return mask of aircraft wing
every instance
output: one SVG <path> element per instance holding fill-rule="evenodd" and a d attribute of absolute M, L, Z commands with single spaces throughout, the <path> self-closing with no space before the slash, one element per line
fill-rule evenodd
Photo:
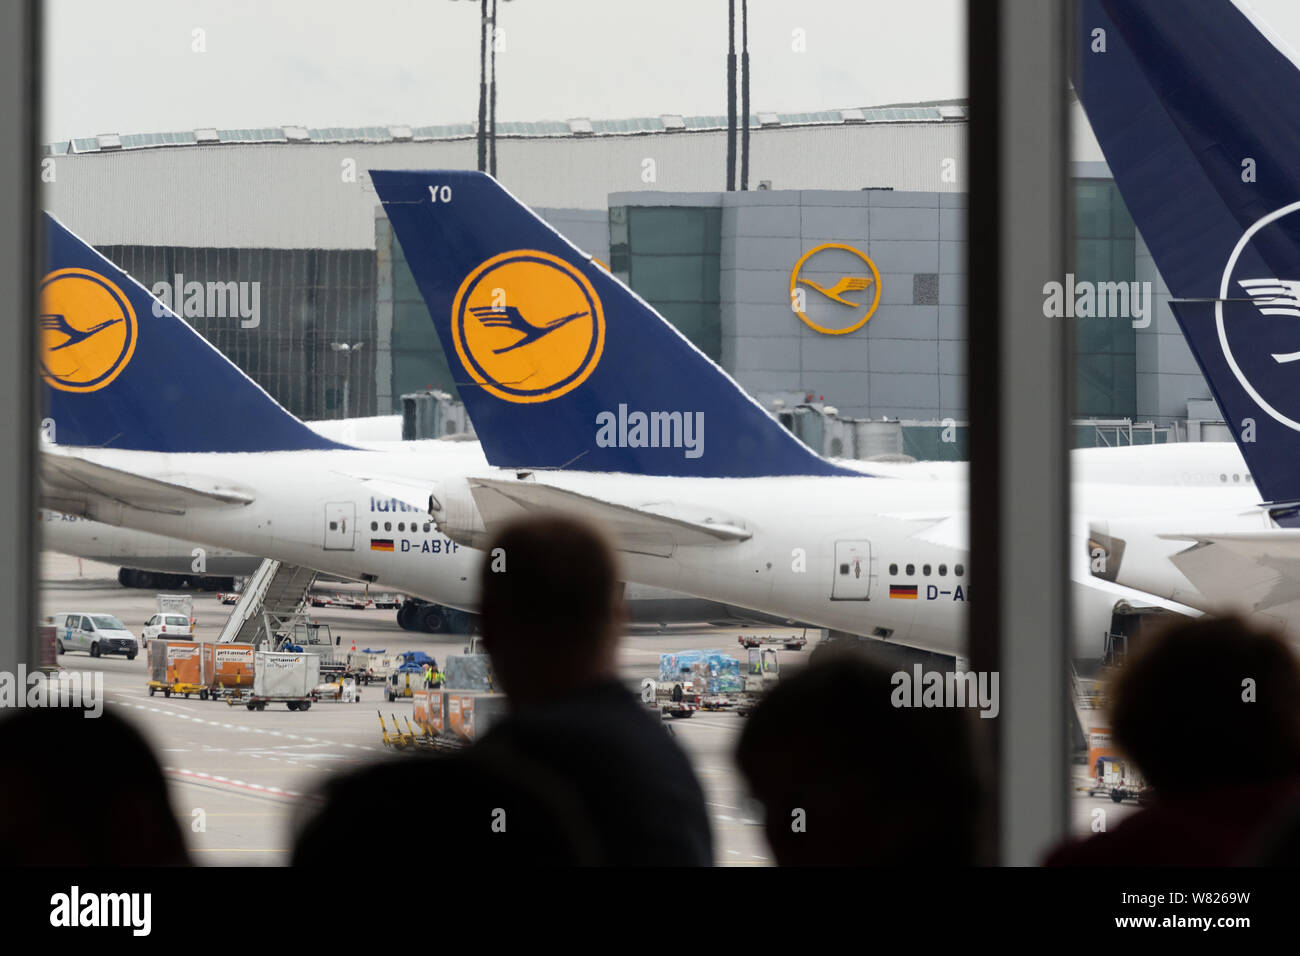
<path fill-rule="evenodd" d="M 605 501 L 574 492 L 534 482 L 471 478 L 469 483 L 486 535 L 490 535 L 507 522 L 528 513 L 558 510 L 600 525 L 607 530 L 617 550 L 668 557 L 676 547 L 725 545 L 750 539 L 752 532 L 740 525 L 702 515 L 686 515 L 667 506 L 653 505 L 648 508 L 637 508 Z M 443 528 L 449 537 L 457 539 L 456 528 Z"/>
<path fill-rule="evenodd" d="M 43 506 L 71 514 L 90 516 L 91 501 L 107 501 L 146 511 L 181 514 L 190 509 L 231 505 L 246 505 L 255 499 L 242 491 L 177 483 L 141 475 L 89 461 L 65 451 L 46 450 L 39 455 Z"/>
<path fill-rule="evenodd" d="M 1168 534 L 1159 536 L 1167 540 L 1192 542 L 1190 547 L 1172 556 L 1170 560 L 1199 590 L 1214 602 L 1238 605 L 1245 604 L 1258 611 L 1265 611 L 1300 599 L 1300 535 L 1286 529 L 1192 535 Z"/>

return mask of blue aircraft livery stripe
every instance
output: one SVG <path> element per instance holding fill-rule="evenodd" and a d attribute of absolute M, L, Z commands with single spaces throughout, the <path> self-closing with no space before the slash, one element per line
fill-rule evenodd
<path fill-rule="evenodd" d="M 1300 236 L 1300 69 L 1254 22 L 1228 0 L 1084 0 L 1078 8 L 1075 86 L 1129 211 L 1172 295 L 1171 308 L 1265 499 L 1273 501 L 1300 501 Z"/>
<path fill-rule="evenodd" d="M 60 445 L 104 447 L 161 452 L 251 452 L 348 447 L 321 437 L 293 416 L 145 288 L 46 213 L 46 270 L 42 279 L 37 317 L 40 360 L 48 434 Z"/>
<path fill-rule="evenodd" d="M 854 474 L 814 454 L 650 306 L 515 199 L 490 176 L 468 171 L 372 171 L 370 175 L 437 329 L 457 383 L 490 464 L 503 467 L 549 468 L 671 476 L 733 477 Z"/>

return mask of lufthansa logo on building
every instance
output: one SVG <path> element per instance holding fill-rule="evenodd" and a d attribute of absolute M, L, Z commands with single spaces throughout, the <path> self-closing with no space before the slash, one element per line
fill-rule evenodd
<path fill-rule="evenodd" d="M 790 307 L 806 325 L 818 332 L 829 335 L 842 335 L 851 333 L 862 327 L 869 320 L 879 304 L 881 283 L 879 273 L 874 264 L 864 253 L 846 244 L 826 243 L 815 247 L 804 254 L 795 265 L 790 276 Z"/>
<path fill-rule="evenodd" d="M 601 302 L 590 282 L 577 269 L 559 257 L 538 250 L 515 250 L 489 258 L 470 273 L 458 289 L 453 303 L 451 322 L 456 354 L 472 378 L 488 392 L 509 402 L 532 403 L 552 400 L 578 387 L 598 365 L 604 346 L 605 324 Z"/>
<path fill-rule="evenodd" d="M 137 319 L 130 302 L 119 287 L 99 273 L 80 268 L 66 268 L 46 274 L 40 293 L 40 350 L 43 379 L 53 388 L 70 392 L 94 392 L 109 385 L 130 362 L 137 342 Z"/>

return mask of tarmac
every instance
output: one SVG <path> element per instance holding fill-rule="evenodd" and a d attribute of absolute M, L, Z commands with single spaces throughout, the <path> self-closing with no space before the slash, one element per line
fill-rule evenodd
<path fill-rule="evenodd" d="M 287 865 L 297 822 L 311 808 L 316 792 L 330 777 L 380 759 L 404 759 L 383 746 L 377 708 L 392 727 L 391 715 L 410 717 L 410 701 L 386 702 L 381 686 L 362 687 L 358 703 L 319 702 L 306 712 L 290 712 L 280 704 L 255 712 L 223 702 L 148 695 L 145 656 L 93 658 L 81 653 L 66 653 L 58 659 L 66 670 L 103 673 L 106 704 L 133 722 L 153 744 L 169 783 L 173 807 L 195 862 L 204 865 Z M 712 822 L 717 865 L 771 866 L 758 807 L 748 796 L 732 755 L 745 719 L 734 713 L 702 713 L 668 723 L 675 740 L 688 756 L 703 787 Z M 138 635 L 155 610 L 155 591 L 122 588 L 116 580 L 117 568 L 46 551 L 42 556 L 40 604 L 41 616 L 74 611 L 114 614 Z M 746 629 L 704 626 L 634 627 L 620 646 L 620 671 L 630 688 L 657 674 L 660 653 L 689 649 L 722 648 L 745 658 L 736 638 L 742 633 L 799 634 L 800 630 Z M 313 608 L 312 619 L 329 624 L 344 649 L 422 650 L 440 660 L 463 651 L 468 641 L 464 635 L 430 635 L 400 630 L 392 610 L 345 610 Z M 1075 792 L 1071 804 L 1074 831 L 1085 834 L 1097 825 L 1097 809 L 1108 827 L 1136 808 Z M 197 640 L 215 641 L 232 607 L 219 604 L 214 593 L 193 592 Z M 356 835 L 340 835 L 340 847 L 355 847 L 383 833 L 382 821 L 358 820 Z M 780 652 L 783 673 L 804 666 L 819 634 L 809 630 L 807 649 Z M 420 810 L 397 799 L 392 808 L 393 826 Z"/>

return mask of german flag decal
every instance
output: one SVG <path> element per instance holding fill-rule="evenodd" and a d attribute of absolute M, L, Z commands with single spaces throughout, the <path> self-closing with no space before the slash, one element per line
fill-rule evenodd
<path fill-rule="evenodd" d="M 918 587 L 915 585 L 890 585 L 889 596 L 892 599 L 901 599 L 918 600 Z"/>
<path fill-rule="evenodd" d="M 393 539 L 371 539 L 370 548 L 373 551 L 394 552 L 394 543 Z"/>

